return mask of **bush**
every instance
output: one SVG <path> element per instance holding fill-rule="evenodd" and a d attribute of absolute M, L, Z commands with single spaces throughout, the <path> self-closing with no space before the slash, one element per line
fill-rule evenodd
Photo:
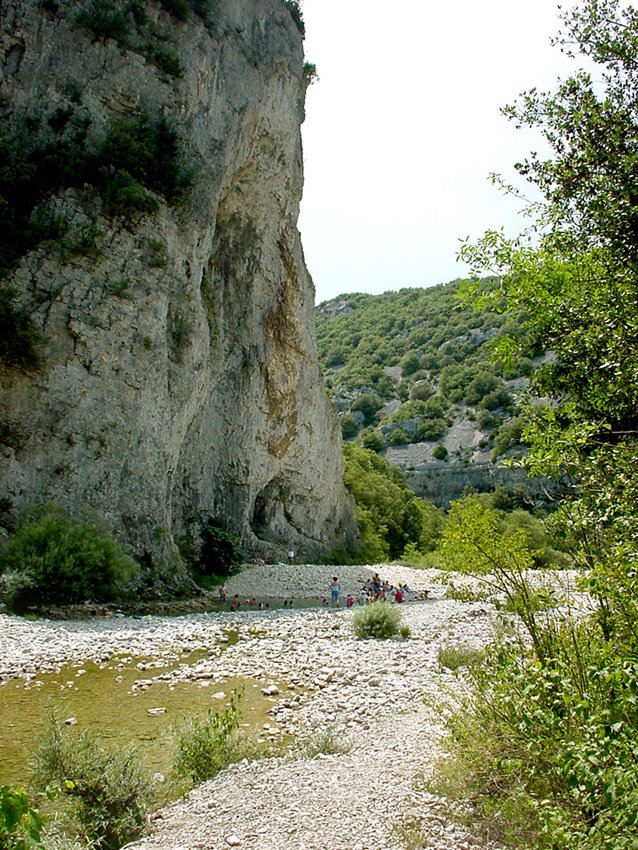
<path fill-rule="evenodd" d="M 305 24 L 303 18 L 302 11 L 299 2 L 296 0 L 284 0 L 286 6 L 297 28 L 303 37 L 305 34 Z"/>
<path fill-rule="evenodd" d="M 142 774 L 139 767 L 140 757 L 135 749 L 120 746 L 109 748 L 99 741 L 88 729 L 78 733 L 62 725 L 57 718 L 52 718 L 44 740 L 35 755 L 34 764 L 36 780 L 42 786 L 56 785 L 71 801 L 73 810 L 85 837 L 95 845 L 106 850 L 117 850 L 125 844 L 140 837 L 145 829 L 147 804 L 150 797 L 150 782 Z"/>
<path fill-rule="evenodd" d="M 377 452 L 382 451 L 385 447 L 385 440 L 382 433 L 378 429 L 366 428 L 360 433 L 360 440 L 362 448 Z"/>
<path fill-rule="evenodd" d="M 97 39 L 113 39 L 122 47 L 126 46 L 130 28 L 122 9 L 118 7 L 110 0 L 92 0 L 87 5 L 77 11 L 74 18 L 75 25 L 91 30 Z"/>
<path fill-rule="evenodd" d="M 35 324 L 28 312 L 18 303 L 16 290 L 6 286 L 0 286 L 0 360 L 5 366 L 16 367 L 26 370 L 34 370 L 40 368 L 42 364 L 41 350 L 44 342 L 44 336 Z"/>
<path fill-rule="evenodd" d="M 10 537 L 0 555 L 0 570 L 6 603 L 14 610 L 22 610 L 29 605 L 46 604 L 72 604 L 89 599 L 104 600 L 115 598 L 120 586 L 135 575 L 138 565 L 121 551 L 113 539 L 105 535 L 88 523 L 66 516 L 62 510 L 50 505 L 32 511 L 31 515 Z"/>
<path fill-rule="evenodd" d="M 434 459 L 442 461 L 446 460 L 448 456 L 448 451 L 446 447 L 441 444 L 437 444 L 433 451 L 433 455 Z"/>
<path fill-rule="evenodd" d="M 357 418 L 349 414 L 343 414 L 339 419 L 343 439 L 351 439 L 357 436 L 359 428 Z"/>
<path fill-rule="evenodd" d="M 468 667 L 481 662 L 485 656 L 485 652 L 462 645 L 446 645 L 440 647 L 437 653 L 437 659 L 440 666 L 455 672 L 462 667 Z"/>
<path fill-rule="evenodd" d="M 371 425 L 376 422 L 378 412 L 384 405 L 383 401 L 377 396 L 370 393 L 361 393 L 353 402 L 350 409 L 353 413 L 358 411 L 362 413 L 364 417 L 364 424 Z"/>
<path fill-rule="evenodd" d="M 0 786 L 0 847 L 4 850 L 32 850 L 43 846 L 40 839 L 43 826 L 43 820 L 38 811 L 29 801 L 27 792 L 20 787 Z"/>
<path fill-rule="evenodd" d="M 239 707 L 241 695 L 234 691 L 228 703 L 221 711 L 210 710 L 204 719 L 192 718 L 175 730 L 176 738 L 176 754 L 174 762 L 174 769 L 179 776 L 188 777 L 195 784 L 211 779 L 228 766 L 245 758 L 254 758 L 265 752 L 255 742 L 241 734 L 239 726 Z"/>
<path fill-rule="evenodd" d="M 376 602 L 358 609 L 353 615 L 352 623 L 355 634 L 358 638 L 389 638 L 399 634 L 401 629 L 401 609 L 397 606 L 391 605 L 385 602 Z"/>
<path fill-rule="evenodd" d="M 318 726 L 307 735 L 296 741 L 295 752 L 300 758 L 311 759 L 319 755 L 336 755 L 348 753 L 352 747 L 352 741 L 345 736 L 345 732 L 333 725 Z"/>
<path fill-rule="evenodd" d="M 433 396 L 434 390 L 429 380 L 419 380 L 412 385 L 409 391 L 409 399 L 414 400 L 427 401 Z"/>
<path fill-rule="evenodd" d="M 236 572 L 238 567 L 245 559 L 245 555 L 236 536 L 222 528 L 220 524 L 213 520 L 208 520 L 201 531 L 202 544 L 198 561 L 196 565 L 196 571 L 201 576 L 227 576 Z"/>

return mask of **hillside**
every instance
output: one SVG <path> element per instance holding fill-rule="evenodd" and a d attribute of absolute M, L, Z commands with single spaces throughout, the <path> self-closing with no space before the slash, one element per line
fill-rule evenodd
<path fill-rule="evenodd" d="M 494 358 L 494 348 L 505 336 L 521 336 L 520 322 L 465 302 L 460 298 L 461 280 L 426 289 L 405 289 L 380 295 L 346 294 L 321 304 L 316 309 L 318 349 L 327 389 L 338 411 L 344 439 L 375 450 L 406 473 L 411 489 L 438 505 L 445 506 L 470 486 L 482 492 L 502 485 L 509 491 L 536 498 L 535 485 L 519 472 L 499 465 L 499 460 L 520 451 L 522 420 L 517 406 L 541 352 L 534 351 L 499 365 Z"/>

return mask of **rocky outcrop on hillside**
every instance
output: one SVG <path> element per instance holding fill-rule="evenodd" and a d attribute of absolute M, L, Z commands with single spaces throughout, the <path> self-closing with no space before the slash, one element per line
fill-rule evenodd
<path fill-rule="evenodd" d="M 301 125 L 307 81 L 296 5 L 279 0 L 176 2 L 97 0 L 7 0 L 0 8 L 0 116 L 4 140 L 14 144 L 16 161 L 30 145 L 28 165 L 44 182 L 36 198 L 26 165 L 23 196 L 37 202 L 27 214 L 30 229 L 46 218 L 48 240 L 28 239 L 5 280 L 18 311 L 26 311 L 44 336 L 40 369 L 0 363 L 0 496 L 15 507 L 52 500 L 76 514 L 91 506 L 149 569 L 169 576 L 182 568 L 176 541 L 195 536 L 203 520 L 214 518 L 266 557 L 279 557 L 288 544 L 309 557 L 353 539 L 353 509 L 343 486 L 339 427 L 323 390 L 314 341 L 313 292 L 296 226 L 302 186 Z"/>

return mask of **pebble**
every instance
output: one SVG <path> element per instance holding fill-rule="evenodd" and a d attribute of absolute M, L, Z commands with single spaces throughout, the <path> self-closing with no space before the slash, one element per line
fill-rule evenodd
<path fill-rule="evenodd" d="M 338 575 L 343 592 L 355 592 L 376 570 L 392 584 L 407 582 L 411 588 L 431 590 L 429 601 L 402 605 L 403 622 L 412 631 L 409 640 L 356 640 L 351 626 L 352 610 L 326 608 L 190 614 L 178 617 L 120 617 L 74 621 L 28 621 L 0 613 L 0 684 L 17 675 L 31 681 L 41 671 L 57 669 L 67 663 L 104 662 L 113 655 L 145 658 L 142 669 L 149 678 L 135 682 L 141 690 L 152 685 L 155 662 L 176 662 L 173 670 L 160 676 L 171 685 L 187 680 L 220 686 L 237 675 L 252 678 L 273 701 L 263 733 L 271 739 L 284 736 L 299 743 L 325 732 L 341 744 L 337 753 L 309 759 L 300 755 L 304 748 L 292 746 L 287 755 L 234 765 L 150 817 L 151 834 L 130 847 L 139 850 L 174 850 L 199 847 L 216 850 L 234 846 L 257 850 L 354 850 L 404 850 L 398 824 L 417 825 L 422 845 L 434 850 L 496 850 L 497 844 L 475 837 L 458 820 L 449 801 L 425 791 L 415 777 L 428 775 L 441 751 L 443 691 L 459 686 L 459 678 L 438 666 L 437 653 L 442 645 L 459 644 L 479 649 L 492 640 L 497 617 L 491 605 L 445 599 L 445 587 L 437 571 L 396 566 L 360 567 L 266 566 L 250 568 L 227 580 L 228 594 L 286 597 L 325 596 L 333 575 Z M 197 649 L 208 651 L 192 665 L 184 662 L 182 652 Z M 215 700 L 226 696 L 221 688 L 212 695 Z M 238 633 L 238 641 L 228 641 L 229 631 Z M 457 587 L 468 580 L 455 577 Z M 223 652 L 210 651 L 224 643 Z"/>

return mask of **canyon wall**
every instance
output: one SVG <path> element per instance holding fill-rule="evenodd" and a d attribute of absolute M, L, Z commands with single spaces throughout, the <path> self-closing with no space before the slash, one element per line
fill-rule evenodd
<path fill-rule="evenodd" d="M 297 222 L 303 179 L 300 128 L 307 82 L 300 23 L 283 0 L 213 0 L 207 5 L 134 0 L 130 3 L 5 0 L 0 10 L 0 117 L 5 138 L 35 140 L 45 150 L 100 150 L 98 177 L 72 172 L 40 196 L 32 214 L 62 223 L 64 235 L 30 243 L 2 283 L 45 335 L 40 368 L 0 364 L 0 495 L 14 511 L 29 503 L 55 502 L 77 515 L 91 507 L 148 570 L 167 581 L 184 574 L 179 542 L 196 539 L 199 527 L 211 518 L 239 536 L 246 550 L 277 561 L 290 544 L 306 559 L 355 542 L 354 509 L 343 485 L 340 437 L 336 416 L 325 396 L 315 348 L 312 283 L 305 266 Z M 180 172 L 171 185 L 162 179 L 162 163 L 148 163 L 129 181 L 131 145 L 118 156 L 118 131 L 158 126 L 181 158 Z M 143 176 L 156 168 L 155 182 Z"/>

